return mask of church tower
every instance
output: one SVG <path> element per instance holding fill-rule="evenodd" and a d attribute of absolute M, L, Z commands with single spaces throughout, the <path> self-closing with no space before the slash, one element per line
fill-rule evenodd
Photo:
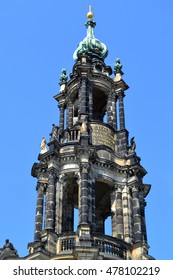
<path fill-rule="evenodd" d="M 118 58 L 113 69 L 105 64 L 105 59 L 108 54 L 107 46 L 94 37 L 95 23 L 91 9 L 87 15 L 86 29 L 87 35 L 79 44 L 73 55 L 75 62 L 69 80 L 64 68 L 60 77 L 60 91 L 54 97 L 58 104 L 60 116 L 58 124 L 53 125 L 48 144 L 45 138 L 42 139 L 41 151 L 38 157 L 39 162 L 35 163 L 32 168 L 32 176 L 37 178 L 37 197 L 35 223 L 34 241 L 28 244 L 29 254 L 25 259 L 51 259 L 64 260 L 79 259 L 112 260 L 117 259 L 124 260 L 153 259 L 148 253 L 148 247 L 145 216 L 146 197 L 150 190 L 150 184 L 143 184 L 143 178 L 147 172 L 141 165 L 135 150 L 136 146 L 134 137 L 129 141 L 125 122 L 124 97 L 128 86 L 123 79 L 122 66 Z M 105 234 L 105 220 L 110 216 L 112 233 L 110 236 Z M 74 208 L 78 214 L 77 229 L 74 228 Z"/>

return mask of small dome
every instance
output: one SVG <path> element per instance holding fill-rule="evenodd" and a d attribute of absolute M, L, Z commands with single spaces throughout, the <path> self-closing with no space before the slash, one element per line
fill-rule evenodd
<path fill-rule="evenodd" d="M 91 19 L 88 20 L 85 25 L 87 29 L 87 35 L 79 44 L 73 55 L 74 60 L 77 61 L 79 56 L 82 55 L 89 55 L 95 54 L 99 56 L 100 58 L 104 60 L 108 54 L 108 49 L 106 45 L 95 38 L 94 33 L 94 28 L 96 24 L 92 19 L 93 15 L 92 11 L 87 14 L 87 16 L 89 19 L 91 15 L 92 16 Z"/>

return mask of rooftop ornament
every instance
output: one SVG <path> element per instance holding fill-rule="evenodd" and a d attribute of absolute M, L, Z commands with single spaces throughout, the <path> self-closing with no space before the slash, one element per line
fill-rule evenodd
<path fill-rule="evenodd" d="M 114 66 L 114 69 L 116 73 L 121 71 L 122 70 L 122 66 L 120 62 L 120 58 L 118 58 L 117 57 L 116 62 Z"/>
<path fill-rule="evenodd" d="M 66 83 L 68 79 L 67 73 L 66 69 L 63 68 L 61 73 L 60 80 L 61 83 Z"/>
<path fill-rule="evenodd" d="M 107 46 L 103 43 L 102 43 L 97 39 L 95 38 L 94 33 L 94 27 L 96 26 L 96 22 L 94 21 L 93 20 L 94 14 L 93 14 L 91 6 L 89 6 L 89 12 L 87 13 L 87 17 L 88 19 L 86 23 L 85 24 L 87 31 L 87 35 L 79 44 L 73 55 L 74 60 L 77 61 L 80 56 L 83 55 L 96 55 L 100 57 L 100 58 L 104 60 L 107 56 L 108 54 L 108 50 Z"/>

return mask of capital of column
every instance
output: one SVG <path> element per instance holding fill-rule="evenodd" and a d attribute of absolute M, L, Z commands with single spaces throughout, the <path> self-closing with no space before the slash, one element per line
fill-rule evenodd
<path fill-rule="evenodd" d="M 48 183 L 39 182 L 38 180 L 36 187 L 36 191 L 40 191 L 44 192 L 46 190 L 47 184 Z"/>
<path fill-rule="evenodd" d="M 75 172 L 74 177 L 76 180 L 78 184 L 79 184 L 79 183 L 81 179 L 81 177 L 80 172 Z"/>
<path fill-rule="evenodd" d="M 116 92 L 117 97 L 124 98 L 125 96 L 125 94 L 123 90 L 118 90 L 120 91 Z"/>
<path fill-rule="evenodd" d="M 123 186 L 119 184 L 115 183 L 115 186 L 114 184 L 115 191 L 122 192 L 124 186 Z"/>
<path fill-rule="evenodd" d="M 139 192 L 139 187 L 137 183 L 136 183 L 132 185 L 132 192 Z"/>
<path fill-rule="evenodd" d="M 129 187 L 126 185 L 124 185 L 122 189 L 123 192 L 129 193 Z"/>
<path fill-rule="evenodd" d="M 90 166 L 90 164 L 88 163 L 84 163 L 80 164 L 80 172 L 83 173 L 88 173 Z"/>
<path fill-rule="evenodd" d="M 52 168 L 48 170 L 48 185 L 51 185 L 49 184 L 54 185 L 55 181 L 57 177 L 57 173 L 55 169 L 53 168 Z"/>
<path fill-rule="evenodd" d="M 63 174 L 59 175 L 59 182 L 63 185 L 65 185 L 67 182 L 67 175 L 66 174 Z"/>
<path fill-rule="evenodd" d="M 58 107 L 60 110 L 65 109 L 65 102 L 61 103 L 60 104 L 59 102 Z"/>
<path fill-rule="evenodd" d="M 86 82 L 87 81 L 87 77 L 86 73 L 81 73 L 81 77 L 80 81 L 82 82 Z"/>

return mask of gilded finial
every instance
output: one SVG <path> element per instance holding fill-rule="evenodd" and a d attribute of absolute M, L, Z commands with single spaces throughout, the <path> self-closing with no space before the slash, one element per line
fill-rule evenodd
<path fill-rule="evenodd" d="M 92 19 L 94 16 L 94 15 L 92 11 L 93 9 L 90 4 L 88 7 L 89 8 L 89 12 L 87 13 L 87 17 L 88 19 Z"/>

